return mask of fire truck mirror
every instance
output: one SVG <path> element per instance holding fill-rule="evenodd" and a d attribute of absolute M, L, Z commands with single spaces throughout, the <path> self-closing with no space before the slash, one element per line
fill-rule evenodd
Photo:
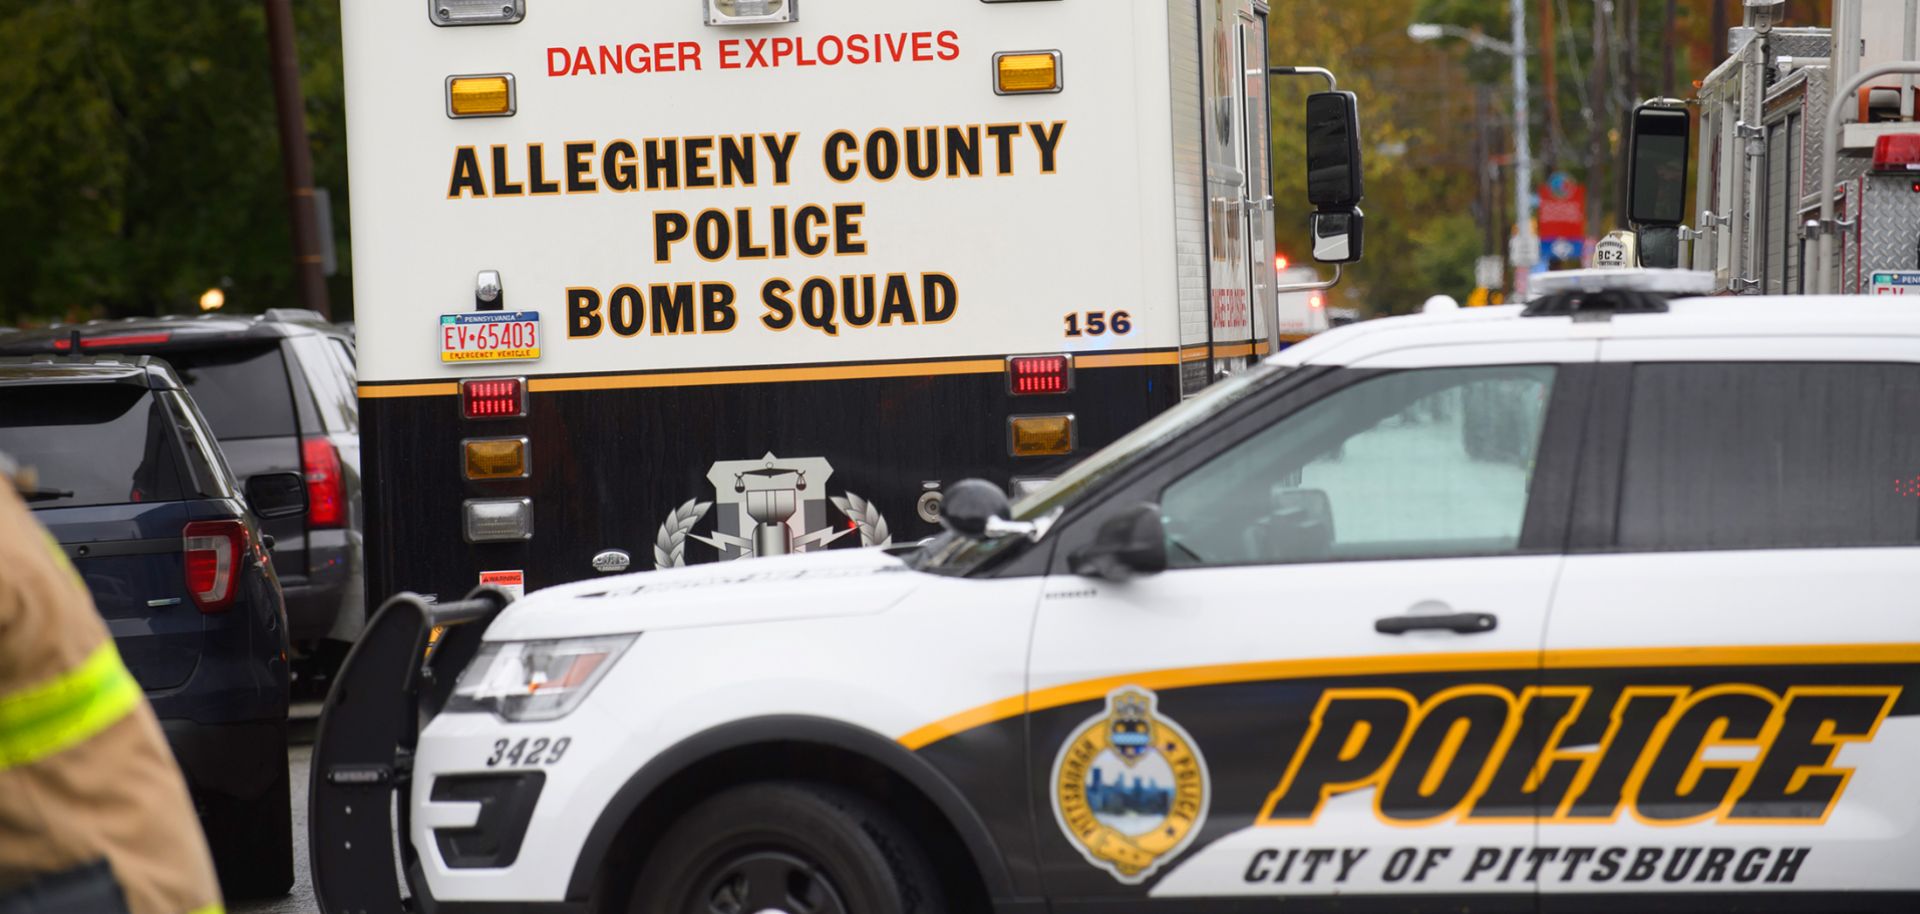
<path fill-rule="evenodd" d="M 1643 267 L 1669 269 L 1678 268 L 1680 260 L 1679 227 L 1675 225 L 1650 225 L 1641 229 L 1638 234 L 1639 265 Z"/>
<path fill-rule="evenodd" d="M 1629 170 L 1630 204 L 1629 221 L 1639 226 L 1677 226 L 1685 222 L 1687 205 L 1686 185 L 1690 151 L 1690 115 L 1685 107 L 1642 103 L 1633 113 Z M 1643 239 L 1643 263 L 1646 252 Z"/>
<path fill-rule="evenodd" d="M 1362 259 L 1364 214 L 1355 206 L 1349 209 L 1317 212 L 1312 214 L 1310 222 L 1314 260 L 1323 263 L 1354 263 Z"/>
<path fill-rule="evenodd" d="M 1320 210 L 1346 210 L 1357 206 L 1363 198 L 1362 167 L 1356 95 L 1350 92 L 1330 91 L 1309 94 L 1306 104 L 1306 149 L 1309 201 Z"/>

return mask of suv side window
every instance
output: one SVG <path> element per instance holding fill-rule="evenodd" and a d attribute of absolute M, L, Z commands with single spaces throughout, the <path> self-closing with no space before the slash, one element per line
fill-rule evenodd
<path fill-rule="evenodd" d="M 1740 363 L 1641 364 L 1634 367 L 1617 528 L 1617 545 L 1630 550 L 1697 550 L 1908 545 L 1920 543 L 1920 375 L 1920 366 L 1905 364 Z"/>
<path fill-rule="evenodd" d="M 343 351 L 331 341 L 319 336 L 297 336 L 290 340 L 310 389 L 323 425 L 330 432 L 357 432 L 357 398 L 351 371 L 342 365 Z"/>
<path fill-rule="evenodd" d="M 194 419 L 191 408 L 179 393 L 168 391 L 156 393 L 156 397 L 166 406 L 174 426 L 175 435 L 180 441 L 186 483 L 194 493 L 207 498 L 231 498 L 238 494 L 229 482 L 231 475 L 224 462 L 223 455 L 213 443 L 210 432 Z"/>
<path fill-rule="evenodd" d="M 1166 487 L 1160 500 L 1168 531 L 1170 564 L 1178 568 L 1394 557 L 1403 558 L 1498 554 L 1517 550 L 1525 517 L 1536 455 L 1557 371 L 1553 366 L 1502 366 L 1402 371 L 1359 382 L 1311 404 L 1231 448 Z"/>

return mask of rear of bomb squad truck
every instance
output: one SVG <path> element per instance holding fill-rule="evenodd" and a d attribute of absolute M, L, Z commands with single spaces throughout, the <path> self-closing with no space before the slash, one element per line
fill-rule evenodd
<path fill-rule="evenodd" d="M 1331 76 L 1266 60 L 1266 6 L 1249 0 L 807 0 L 693 0 L 658 4 L 598 0 L 347 0 L 344 8 L 370 592 L 460 596 L 482 582 L 527 589 L 618 571 L 918 540 L 936 531 L 944 486 L 974 476 L 1022 489 L 1057 472 L 1277 344 L 1268 104 L 1269 74 Z M 1327 92 L 1308 104 L 1322 158 L 1313 167 L 1317 216 L 1329 261 L 1359 256 L 1353 96 Z"/>

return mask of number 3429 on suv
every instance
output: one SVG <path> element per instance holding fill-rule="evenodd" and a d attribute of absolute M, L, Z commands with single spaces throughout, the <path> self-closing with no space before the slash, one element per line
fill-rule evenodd
<path fill-rule="evenodd" d="M 600 579 L 538 592 L 502 611 L 493 593 L 435 607 L 396 598 L 357 650 L 323 724 L 315 765 L 315 878 L 327 910 L 388 909 L 402 890 L 390 864 L 397 833 L 407 892 L 440 911 L 762 912 L 1413 910 L 1915 910 L 1920 901 L 1920 310 L 1858 299 L 1679 299 L 1601 291 L 1511 307 L 1377 321 L 1329 332 L 1167 413 L 1013 506 L 985 482 L 949 488 L 946 534 L 908 552 L 845 551 Z M 431 626 L 451 626 L 421 670 Z M 384 815 L 399 784 L 398 827 Z"/>

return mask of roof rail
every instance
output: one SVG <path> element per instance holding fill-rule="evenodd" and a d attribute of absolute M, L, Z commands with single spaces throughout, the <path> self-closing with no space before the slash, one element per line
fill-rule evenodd
<path fill-rule="evenodd" d="M 264 320 L 271 322 L 326 323 L 326 319 L 318 312 L 310 309 L 296 308 L 272 308 L 266 310 L 263 315 Z"/>

